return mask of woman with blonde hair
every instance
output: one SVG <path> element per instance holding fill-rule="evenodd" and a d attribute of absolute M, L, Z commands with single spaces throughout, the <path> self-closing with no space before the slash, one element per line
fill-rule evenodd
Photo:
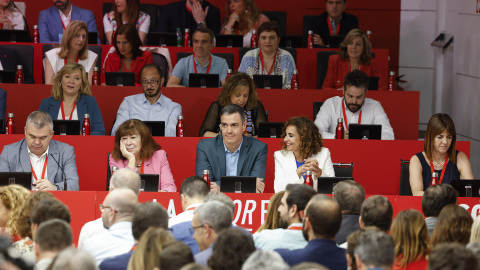
<path fill-rule="evenodd" d="M 480 218 L 476 218 L 474 222 L 473 223 L 471 230 L 471 234 L 469 243 L 480 243 Z"/>
<path fill-rule="evenodd" d="M 154 269 L 158 264 L 160 255 L 165 245 L 176 241 L 170 233 L 166 230 L 162 228 L 154 228 L 152 227 L 145 231 L 142 235 L 136 248 L 128 264 L 128 270 L 135 270 Z"/>
<path fill-rule="evenodd" d="M 6 233 L 11 236 L 14 243 L 22 238 L 21 237 L 18 225 L 18 220 L 21 213 L 23 203 L 27 197 L 30 193 L 27 189 L 22 186 L 18 185 L 9 185 L 5 186 L 0 186 L 0 224 L 1 232 Z"/>
<path fill-rule="evenodd" d="M 254 234 L 254 239 L 262 230 L 269 229 L 275 229 L 279 228 L 280 216 L 280 212 L 279 214 L 278 208 L 280 205 L 281 200 L 285 192 L 286 191 L 281 191 L 279 192 L 274 194 L 270 199 L 267 210 L 267 216 L 264 222 L 257 230 Z"/>

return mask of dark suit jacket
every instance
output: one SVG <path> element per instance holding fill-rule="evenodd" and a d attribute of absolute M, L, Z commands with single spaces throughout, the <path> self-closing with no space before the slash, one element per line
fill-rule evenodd
<path fill-rule="evenodd" d="M 186 9 L 186 0 L 181 0 L 183 1 L 174 2 L 166 5 L 162 7 L 160 15 L 158 19 L 156 32 L 176 33 L 177 26 L 178 28 L 179 26 L 183 34 L 185 28 L 189 28 L 192 34 L 197 27 L 197 23 L 194 19 L 192 14 Z M 207 27 L 213 31 L 216 35 L 220 33 L 220 13 L 219 9 L 207 1 L 203 1 L 202 6 L 204 10 L 207 6 L 209 7 L 207 16 L 205 19 Z"/>
<path fill-rule="evenodd" d="M 59 34 L 63 34 L 64 32 L 60 16 L 58 9 L 54 5 L 48 9 L 40 11 L 38 19 L 38 29 L 40 37 L 40 43 L 59 43 Z M 88 32 L 98 32 L 98 31 L 94 15 L 90 10 L 80 8 L 72 5 L 72 21 L 80 20 L 86 23 L 88 28 Z M 97 44 L 101 44 L 99 38 L 97 40 Z"/>
<path fill-rule="evenodd" d="M 103 260 L 101 264 L 99 266 L 100 270 L 126 270 L 130 259 L 133 253 L 133 250 L 130 251 L 126 253 Z"/>
<path fill-rule="evenodd" d="M 341 226 L 338 232 L 335 237 L 335 241 L 338 245 L 342 244 L 346 242 L 348 236 L 355 231 L 360 228 L 359 221 L 359 215 L 353 214 L 346 214 L 342 215 L 342 221 Z"/>
<path fill-rule="evenodd" d="M 7 93 L 5 89 L 0 88 L 0 118 L 3 119 L 3 126 L 6 120 L 6 111 Z M 0 127 L 0 134 L 3 130 L 3 127 L 4 126 Z M 1 122 L 0 120 L 0 124 L 2 124 Z"/>
<path fill-rule="evenodd" d="M 313 30 L 314 34 L 318 34 L 322 39 L 327 46 L 330 39 L 330 32 L 327 20 L 328 16 L 327 12 L 322 13 L 322 14 L 311 19 L 310 24 L 310 29 L 303 29 L 307 32 L 303 33 L 305 37 L 309 37 L 308 36 L 308 30 Z M 345 35 L 351 30 L 358 27 L 358 18 L 355 16 L 344 12 L 340 21 L 340 26 L 339 35 Z"/>
<path fill-rule="evenodd" d="M 197 176 L 203 176 L 203 170 L 210 170 L 210 180 L 220 185 L 221 176 L 226 176 L 226 158 L 222 135 L 220 134 L 213 138 L 200 140 L 197 146 L 195 171 Z M 258 178 L 265 178 L 267 158 L 268 146 L 264 143 L 252 137 L 243 136 L 243 142 L 241 146 L 240 153 L 238 160 L 237 171 L 237 176 L 254 176 Z"/>
<path fill-rule="evenodd" d="M 49 152 L 49 157 L 47 165 L 47 177 L 50 182 L 58 186 L 59 190 L 64 190 L 64 177 L 63 173 L 51 156 L 52 154 L 62 167 L 65 172 L 67 183 L 67 190 L 79 191 L 79 180 L 77 172 L 74 149 L 72 146 L 55 140 L 50 140 L 48 154 Z M 31 165 L 28 153 L 28 147 L 24 138 L 20 141 L 9 145 L 5 145 L 0 156 L 0 172 L 31 172 Z"/>
<path fill-rule="evenodd" d="M 7 48 L 0 46 L 0 61 L 4 70 L 8 70 L 15 71 L 17 70 L 17 65 L 22 65 L 23 67 L 24 79 L 24 83 L 27 84 L 33 84 L 35 83 L 33 77 L 32 72 L 25 64 L 20 57 L 17 51 Z"/>
<path fill-rule="evenodd" d="M 78 118 L 81 126 L 83 123 L 85 113 L 88 113 L 90 117 L 91 131 L 91 135 L 105 135 L 106 133 L 102 116 L 98 105 L 95 98 L 91 96 L 86 95 L 82 95 L 76 105 L 77 107 Z M 60 108 L 60 101 L 55 100 L 53 97 L 49 97 L 42 100 L 39 110 L 46 112 L 50 115 L 53 120 L 57 120 L 58 115 Z"/>

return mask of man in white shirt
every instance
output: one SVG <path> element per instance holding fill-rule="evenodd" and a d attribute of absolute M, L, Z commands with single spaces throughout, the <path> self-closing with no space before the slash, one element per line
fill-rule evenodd
<path fill-rule="evenodd" d="M 315 119 L 315 123 L 319 128 L 324 139 L 335 139 L 335 132 L 339 118 L 343 118 L 344 132 L 344 139 L 348 139 L 349 129 L 348 125 L 351 123 L 356 124 L 373 124 L 382 126 L 382 140 L 394 140 L 394 133 L 387 116 L 383 108 L 379 102 L 372 99 L 366 98 L 368 86 L 368 77 L 363 71 L 355 70 L 345 75 L 344 88 L 344 96 L 340 97 L 336 96 L 328 99 L 325 101 Z"/>

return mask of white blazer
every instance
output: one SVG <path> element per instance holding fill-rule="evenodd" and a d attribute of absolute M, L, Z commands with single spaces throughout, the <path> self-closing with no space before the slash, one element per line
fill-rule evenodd
<path fill-rule="evenodd" d="M 297 167 L 295 157 L 292 151 L 281 150 L 274 153 L 275 165 L 275 172 L 274 189 L 276 193 L 284 190 L 288 184 L 297 184 L 304 183 L 303 177 L 298 177 L 296 171 Z M 335 177 L 335 175 L 329 149 L 324 147 L 322 147 L 321 151 L 308 159 L 315 159 L 318 161 L 319 167 L 322 171 L 321 177 Z M 317 177 L 320 177 L 314 175 L 314 187 L 316 190 L 317 181 Z"/>

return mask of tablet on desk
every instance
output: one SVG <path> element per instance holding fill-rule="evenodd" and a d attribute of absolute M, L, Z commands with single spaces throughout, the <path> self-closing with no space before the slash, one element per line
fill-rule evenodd
<path fill-rule="evenodd" d="M 32 188 L 32 173 L 30 172 L 0 172 L 0 186 L 4 186 L 12 184 L 15 184 L 20 185 L 24 187 L 29 190 L 33 189 Z"/>
<path fill-rule="evenodd" d="M 53 120 L 54 132 L 55 135 L 80 135 L 80 121 L 78 120 Z"/>
<path fill-rule="evenodd" d="M 354 180 L 353 177 L 319 177 L 317 183 L 317 192 L 321 194 L 332 194 L 333 190 L 333 188 L 338 182 L 346 180 Z"/>
<path fill-rule="evenodd" d="M 111 86 L 135 86 L 135 73 L 133 72 L 105 72 L 105 75 L 106 85 Z"/>
<path fill-rule="evenodd" d="M 368 90 L 378 90 L 379 82 L 379 77 L 368 77 L 369 81 L 368 88 Z"/>
<path fill-rule="evenodd" d="M 458 180 L 451 180 L 451 185 L 458 191 L 459 195 L 459 197 L 480 197 L 480 180 L 462 180 L 456 179 Z"/>
<path fill-rule="evenodd" d="M 165 121 L 142 121 L 148 128 L 150 131 L 152 136 L 165 136 Z"/>
<path fill-rule="evenodd" d="M 170 33 L 156 32 L 152 32 L 148 34 L 147 39 L 147 45 L 154 46 L 170 46 L 174 47 L 177 46 L 177 40 L 176 33 Z"/>
<path fill-rule="evenodd" d="M 18 30 L 4 29 L 0 29 L 0 41 L 3 42 L 31 42 L 30 36 L 27 30 Z"/>
<path fill-rule="evenodd" d="M 159 175 L 157 174 L 140 174 L 140 178 L 142 182 L 141 185 L 144 185 L 144 189 L 140 191 L 147 192 L 158 192 L 159 182 Z"/>
<path fill-rule="evenodd" d="M 285 123 L 283 122 L 261 122 L 259 123 L 258 132 L 258 137 L 261 138 L 281 138 L 282 134 L 282 129 Z"/>
<path fill-rule="evenodd" d="M 349 124 L 349 139 L 353 139 L 374 140 L 381 140 L 382 129 L 382 125 L 377 125 L 357 124 Z"/>
<path fill-rule="evenodd" d="M 215 40 L 215 47 L 243 47 L 243 35 L 216 35 Z"/>
<path fill-rule="evenodd" d="M 270 89 L 282 89 L 283 87 L 283 79 L 282 75 L 253 75 L 253 79 L 257 87 L 257 88 Z"/>
<path fill-rule="evenodd" d="M 302 48 L 303 46 L 303 38 L 302 36 L 288 35 L 286 36 L 282 36 L 280 39 L 279 47 L 282 48 Z"/>
<path fill-rule="evenodd" d="M 248 176 L 222 176 L 221 179 L 220 191 L 226 193 L 256 193 L 256 177 Z"/>
<path fill-rule="evenodd" d="M 219 78 L 219 74 L 214 74 L 194 73 L 190 73 L 189 76 L 189 87 L 210 88 L 218 88 L 220 85 Z"/>
<path fill-rule="evenodd" d="M 15 83 L 16 71 L 8 70 L 0 70 L 0 83 L 6 83 L 13 84 Z"/>
<path fill-rule="evenodd" d="M 98 32 L 88 32 L 88 44 L 97 44 L 98 34 Z"/>

